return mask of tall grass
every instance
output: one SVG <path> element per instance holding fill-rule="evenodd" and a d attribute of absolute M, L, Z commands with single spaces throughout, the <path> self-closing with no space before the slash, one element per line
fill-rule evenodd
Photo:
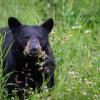
<path fill-rule="evenodd" d="M 55 22 L 55 26 L 51 34 L 50 35 L 50 41 L 54 54 L 56 58 L 57 66 L 55 73 L 55 87 L 53 91 L 49 93 L 46 88 L 42 91 L 44 92 L 40 94 L 37 94 L 37 92 L 32 92 L 28 98 L 30 99 L 28 100 L 42 100 L 40 99 L 49 100 L 99 100 L 100 98 L 100 38 L 100 31 L 99 33 L 100 27 L 100 0 L 42 0 L 10 0 L 0 0 L 0 26 L 7 26 L 7 20 L 9 16 L 14 16 L 24 23 L 30 25 L 39 24 L 43 21 L 52 16 Z M 2 37 L 0 37 L 0 79 L 1 81 L 2 79 L 2 57 L 1 59 L 2 54 L 1 49 L 2 41 Z M 0 87 L 0 95 L 1 95 L 0 100 L 6 100 L 6 96 L 3 93 L 3 89 L 4 88 Z M 48 94 L 52 94 L 49 97 Z M 1 86 L 1 83 L 2 84 L 0 80 L 0 85 Z"/>

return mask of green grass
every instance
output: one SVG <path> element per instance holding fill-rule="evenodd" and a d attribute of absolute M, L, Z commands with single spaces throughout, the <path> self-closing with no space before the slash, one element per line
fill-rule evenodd
<path fill-rule="evenodd" d="M 48 96 L 47 88 L 43 90 L 43 93 L 39 94 L 35 93 L 32 92 L 28 98 L 30 100 L 42 100 L 40 99 L 47 100 L 100 100 L 100 0 L 0 0 L 0 27 L 7 26 L 7 23 L 8 17 L 13 16 L 17 17 L 17 18 L 25 24 L 31 25 L 38 24 L 50 17 L 54 17 L 53 18 L 55 22 L 55 26 L 51 34 L 50 35 L 50 41 L 54 54 L 56 58 L 57 67 L 55 73 L 55 86 L 54 90 L 49 93 L 52 95 Z M 7 100 L 6 96 L 3 93 L 4 90 L 2 84 L 1 79 L 3 82 L 2 73 L 2 52 L 1 48 L 2 42 L 2 38 L 0 35 L 0 100 Z M 41 95 L 42 98 L 40 98 L 40 94 Z"/>

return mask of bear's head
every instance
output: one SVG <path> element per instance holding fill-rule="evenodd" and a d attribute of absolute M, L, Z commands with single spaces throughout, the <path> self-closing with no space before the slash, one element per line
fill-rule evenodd
<path fill-rule="evenodd" d="M 16 43 L 16 44 L 21 50 L 24 54 L 24 55 L 29 56 L 35 56 L 37 54 L 38 50 L 42 50 L 45 51 L 46 47 L 47 47 L 49 42 L 48 37 L 50 36 L 48 36 L 52 29 L 54 25 L 53 19 L 51 18 L 44 22 L 43 24 L 39 25 L 30 26 L 24 25 L 17 19 L 13 17 L 10 17 L 8 20 L 8 25 L 12 32 L 14 39 L 14 40 Z"/>

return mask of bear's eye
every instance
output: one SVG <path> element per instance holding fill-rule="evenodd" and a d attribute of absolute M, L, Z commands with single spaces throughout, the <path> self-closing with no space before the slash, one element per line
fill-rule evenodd
<path fill-rule="evenodd" d="M 38 38 L 40 42 L 44 39 L 42 37 L 38 37 Z"/>
<path fill-rule="evenodd" d="M 29 36 L 25 36 L 24 35 L 23 40 L 27 42 L 28 41 L 30 37 Z"/>
<path fill-rule="evenodd" d="M 25 39 L 29 39 L 31 37 L 29 36 L 24 36 L 23 38 Z"/>
<path fill-rule="evenodd" d="M 37 37 L 40 39 L 38 40 L 43 40 L 43 38 L 41 37 Z"/>

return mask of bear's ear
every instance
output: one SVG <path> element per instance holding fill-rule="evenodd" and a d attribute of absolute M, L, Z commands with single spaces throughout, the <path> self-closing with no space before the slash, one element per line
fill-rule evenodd
<path fill-rule="evenodd" d="M 44 22 L 41 26 L 45 28 L 46 29 L 48 33 L 50 33 L 54 25 L 54 22 L 52 18 L 49 18 L 48 20 Z"/>
<path fill-rule="evenodd" d="M 8 20 L 8 24 L 9 28 L 13 30 L 14 29 L 22 25 L 17 18 L 11 17 L 9 17 Z"/>

